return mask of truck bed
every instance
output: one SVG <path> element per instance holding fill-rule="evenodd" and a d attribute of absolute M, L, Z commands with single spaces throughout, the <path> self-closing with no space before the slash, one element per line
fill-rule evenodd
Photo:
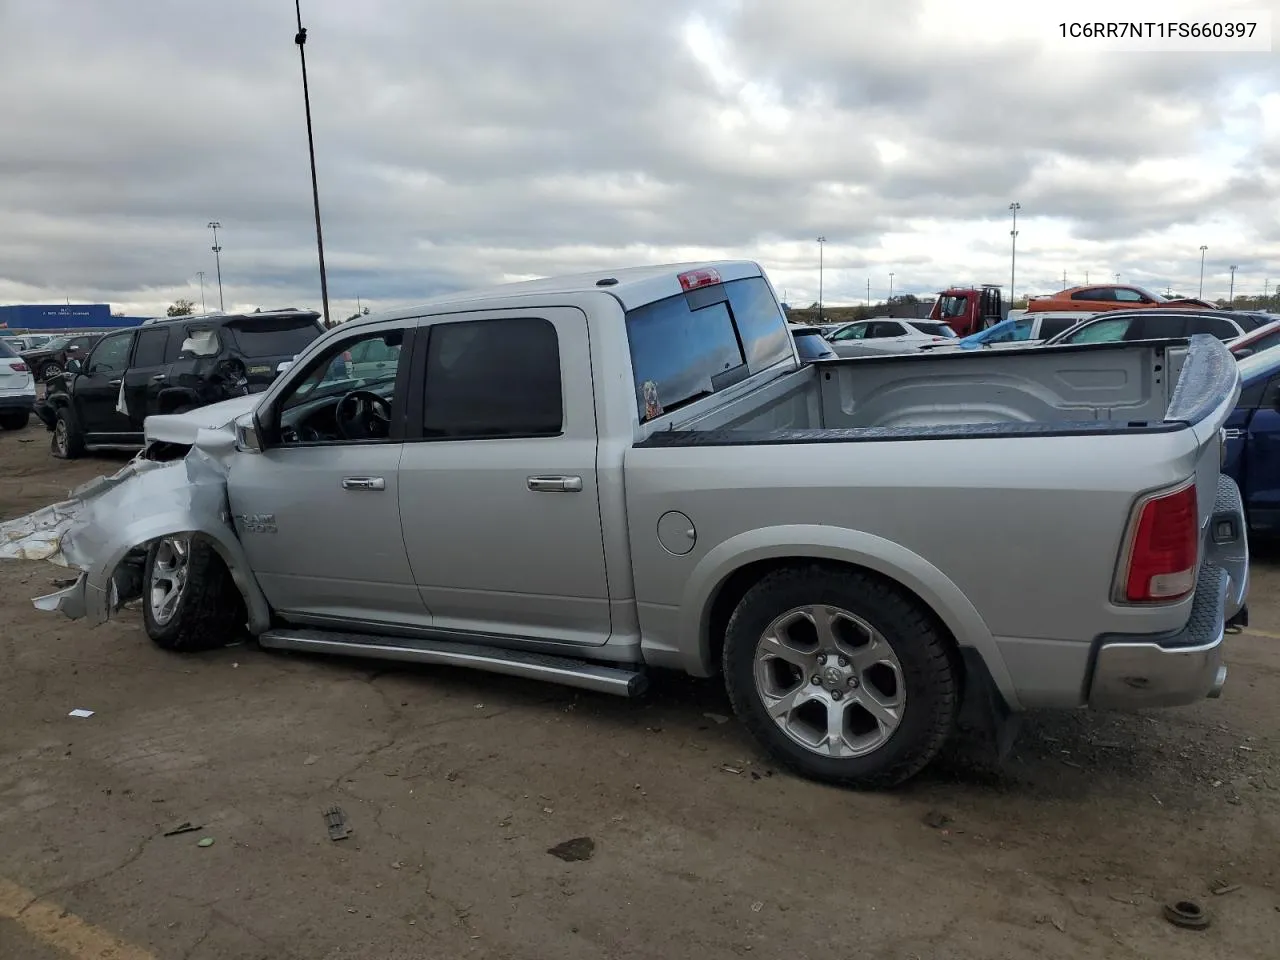
<path fill-rule="evenodd" d="M 723 405 L 719 409 L 650 436 L 644 446 L 842 441 L 901 438 L 1078 434 L 1173 430 L 1204 417 L 1231 357 L 1207 336 L 1190 341 L 1157 341 L 1044 348 L 1032 347 L 991 352 L 901 355 L 819 361 Z"/>

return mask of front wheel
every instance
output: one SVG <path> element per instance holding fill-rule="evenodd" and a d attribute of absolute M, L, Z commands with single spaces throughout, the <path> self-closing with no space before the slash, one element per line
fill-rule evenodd
<path fill-rule="evenodd" d="M 85 448 L 84 437 L 70 408 L 64 406 L 57 409 L 51 440 L 51 451 L 54 456 L 61 459 L 75 459 L 83 455 Z"/>
<path fill-rule="evenodd" d="M 828 564 L 790 566 L 767 575 L 746 593 L 728 622 L 723 657 L 725 683 L 737 716 L 778 761 L 811 779 L 855 787 L 887 788 L 913 777 L 936 756 L 954 727 L 960 699 L 956 660 L 930 613 L 905 590 L 877 576 Z"/>
<path fill-rule="evenodd" d="M 63 366 L 55 361 L 51 361 L 43 365 L 40 370 L 39 377 L 40 381 L 47 381 L 62 374 L 63 370 Z"/>
<path fill-rule="evenodd" d="M 184 652 L 221 648 L 241 638 L 245 632 L 246 610 L 242 597 L 221 557 L 208 541 L 196 535 L 186 534 L 160 538 L 149 547 L 144 568 L 143 591 L 144 624 L 149 637 L 163 649 Z"/>

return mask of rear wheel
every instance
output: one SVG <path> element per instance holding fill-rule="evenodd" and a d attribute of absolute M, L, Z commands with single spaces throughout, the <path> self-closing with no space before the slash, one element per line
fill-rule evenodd
<path fill-rule="evenodd" d="M 144 624 L 149 637 L 159 646 L 168 650 L 183 652 L 221 648 L 241 638 L 245 632 L 246 612 L 243 599 L 222 559 L 209 542 L 195 535 L 175 535 L 157 540 L 149 547 L 144 568 L 143 591 Z"/>
<path fill-rule="evenodd" d="M 28 425 L 30 418 L 30 412 L 26 410 L 20 410 L 16 411 L 7 411 L 0 413 L 0 429 L 15 431 L 23 429 Z"/>
<path fill-rule="evenodd" d="M 722 660 L 726 686 L 736 714 L 777 760 L 808 778 L 845 785 L 874 788 L 892 787 L 914 776 L 934 758 L 954 728 L 959 702 L 957 661 L 930 613 L 905 590 L 875 575 L 839 567 L 816 564 L 784 568 L 767 575 L 748 591 L 729 620 Z"/>
<path fill-rule="evenodd" d="M 74 459 L 83 455 L 85 447 L 84 437 L 70 408 L 64 406 L 57 410 L 51 441 L 51 451 L 55 457 L 62 459 Z"/>
<path fill-rule="evenodd" d="M 63 373 L 63 369 L 62 365 L 55 361 L 48 361 L 40 369 L 38 377 L 41 381 L 46 381 Z"/>

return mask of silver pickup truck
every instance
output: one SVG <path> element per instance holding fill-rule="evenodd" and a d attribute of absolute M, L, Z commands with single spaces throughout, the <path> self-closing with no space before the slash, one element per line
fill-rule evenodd
<path fill-rule="evenodd" d="M 810 778 L 859 786 L 891 786 L 922 770 L 952 732 L 962 700 L 978 694 L 996 719 L 1034 708 L 1137 708 L 1183 704 L 1219 694 L 1225 622 L 1244 613 L 1249 561 L 1239 492 L 1221 472 L 1221 428 L 1240 390 L 1234 360 L 1216 339 L 800 362 L 773 289 L 755 262 L 722 262 L 633 269 L 516 284 L 347 322 L 317 339 L 265 393 L 146 422 L 148 446 L 135 462 L 53 506 L 2 525 L 0 555 L 46 558 L 78 570 L 75 582 L 35 605 L 100 622 L 138 598 L 148 636 L 167 650 L 219 647 L 246 630 L 264 647 L 468 666 L 628 696 L 640 694 L 650 668 L 722 677 L 738 717 L 776 758 Z M 373 344 L 387 367 L 357 375 L 343 359 Z"/>

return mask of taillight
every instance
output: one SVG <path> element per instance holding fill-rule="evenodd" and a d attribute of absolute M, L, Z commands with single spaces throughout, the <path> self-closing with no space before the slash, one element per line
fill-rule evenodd
<path fill-rule="evenodd" d="M 1134 528 L 1128 554 L 1124 599 L 1132 603 L 1165 602 L 1180 599 L 1194 590 L 1199 542 L 1199 531 L 1196 486 L 1192 483 L 1176 491 L 1146 500 L 1142 506 Z"/>
<path fill-rule="evenodd" d="M 10 362 L 10 369 L 15 372 L 22 373 L 28 372 L 29 368 L 24 362 Z"/>
<path fill-rule="evenodd" d="M 704 268 L 683 273 L 677 276 L 683 291 L 689 291 L 701 287 L 721 283 L 721 278 L 717 270 L 713 268 Z"/>

